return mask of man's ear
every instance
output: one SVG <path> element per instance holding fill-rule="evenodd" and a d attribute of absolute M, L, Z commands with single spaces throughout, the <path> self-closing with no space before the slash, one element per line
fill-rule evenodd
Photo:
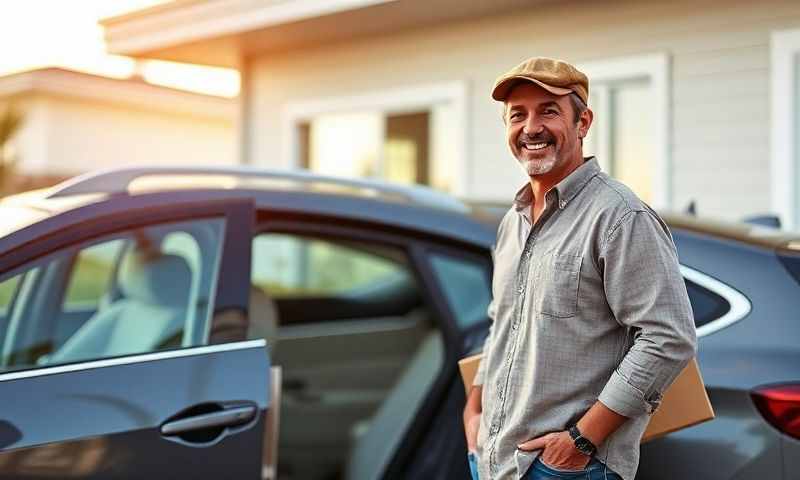
<path fill-rule="evenodd" d="M 579 138 L 585 138 L 587 135 L 593 121 L 593 113 L 591 109 L 588 108 L 582 112 L 578 120 L 578 134 Z"/>

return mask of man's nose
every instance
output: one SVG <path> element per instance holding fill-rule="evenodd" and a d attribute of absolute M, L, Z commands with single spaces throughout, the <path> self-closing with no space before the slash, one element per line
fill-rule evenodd
<path fill-rule="evenodd" d="M 542 132 L 543 126 L 542 122 L 533 115 L 530 115 L 527 119 L 523 128 L 524 133 L 532 136 Z"/>

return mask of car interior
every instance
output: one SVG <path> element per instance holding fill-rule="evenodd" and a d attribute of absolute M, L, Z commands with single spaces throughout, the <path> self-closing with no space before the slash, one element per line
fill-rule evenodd
<path fill-rule="evenodd" d="M 283 376 L 277 479 L 338 479 L 377 478 L 389 462 L 442 366 L 444 358 L 444 345 L 429 308 L 420 294 L 420 287 L 404 249 L 362 241 L 302 234 L 266 232 L 253 239 L 253 285 L 250 310 L 251 337 L 267 338 L 273 365 L 282 366 Z"/>
<path fill-rule="evenodd" d="M 111 235 L 105 238 L 58 251 L 31 264 L 0 283 L 0 296 L 3 300 L 3 367 L 8 370 L 105 358 L 202 344 L 204 332 L 199 327 L 205 320 L 218 261 L 222 228 L 217 219 L 157 225 Z"/>

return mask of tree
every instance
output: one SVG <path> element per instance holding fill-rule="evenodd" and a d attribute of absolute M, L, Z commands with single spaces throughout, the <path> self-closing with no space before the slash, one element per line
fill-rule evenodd
<path fill-rule="evenodd" d="M 15 164 L 17 159 L 9 151 L 8 144 L 21 127 L 23 123 L 24 117 L 22 113 L 13 106 L 9 104 L 0 116 L 0 195 L 6 195 L 8 191 L 14 171 Z"/>

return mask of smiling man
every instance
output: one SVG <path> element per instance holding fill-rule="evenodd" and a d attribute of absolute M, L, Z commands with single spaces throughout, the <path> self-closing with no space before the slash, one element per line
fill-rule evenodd
<path fill-rule="evenodd" d="M 544 58 L 531 58 L 497 79 L 491 97 L 504 103 L 504 118 L 509 148 L 530 180 L 517 193 L 513 205 L 500 223 L 494 252 L 493 299 L 488 311 L 493 323 L 483 349 L 484 355 L 464 410 L 464 423 L 473 471 L 481 480 L 523 478 L 532 480 L 562 478 L 633 480 L 638 466 L 640 439 L 663 393 L 696 352 L 696 338 L 692 313 L 671 236 L 662 219 L 627 187 L 602 172 L 595 158 L 583 158 L 582 142 L 593 122 L 593 112 L 587 108 L 588 78 L 566 62 Z"/>

